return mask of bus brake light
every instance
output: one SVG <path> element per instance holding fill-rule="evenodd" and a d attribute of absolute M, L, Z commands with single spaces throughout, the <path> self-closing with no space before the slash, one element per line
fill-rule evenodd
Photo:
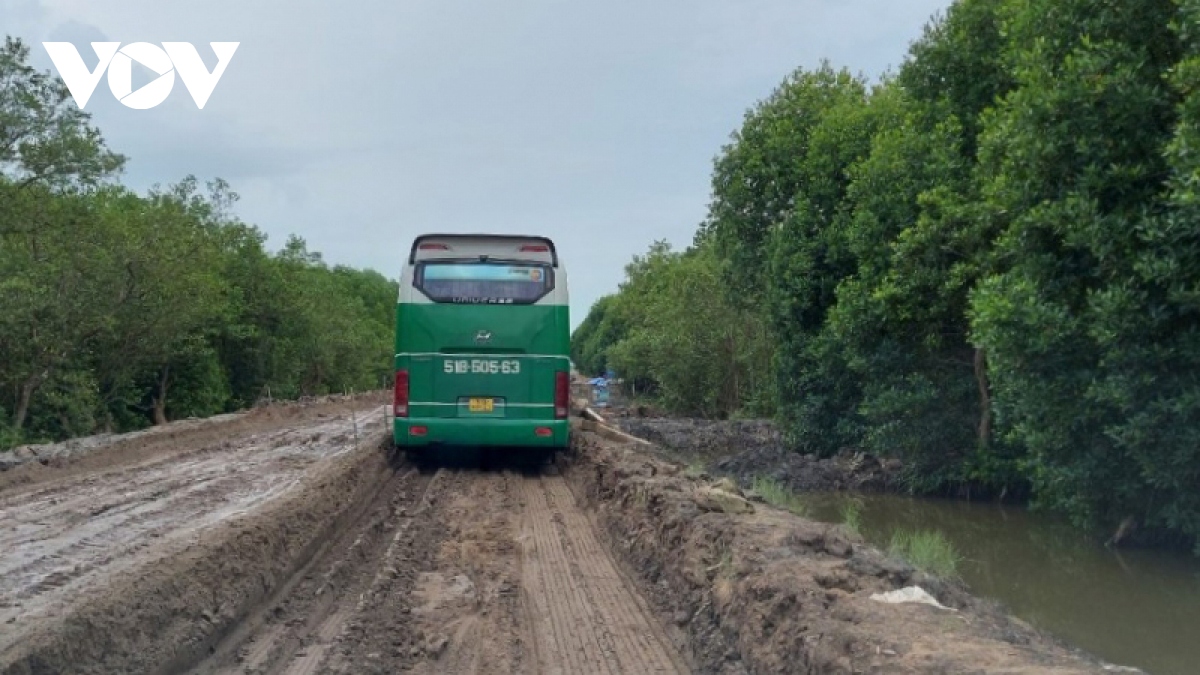
<path fill-rule="evenodd" d="M 569 404 L 570 390 L 569 373 L 559 370 L 556 374 L 554 402 L 556 419 L 567 419 L 569 412 Z"/>
<path fill-rule="evenodd" d="M 549 247 L 545 245 L 522 245 L 519 250 L 521 252 L 535 252 L 542 253 L 549 252 Z"/>
<path fill-rule="evenodd" d="M 448 245 L 439 243 L 424 243 L 419 246 L 419 250 L 450 250 L 450 247 Z"/>
<path fill-rule="evenodd" d="M 396 417 L 408 417 L 409 411 L 409 374 L 407 370 L 397 370 L 395 378 L 394 405 L 394 413 Z"/>

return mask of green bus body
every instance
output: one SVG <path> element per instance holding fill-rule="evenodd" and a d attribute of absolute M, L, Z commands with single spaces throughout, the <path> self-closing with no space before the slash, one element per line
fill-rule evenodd
<path fill-rule="evenodd" d="M 416 240 L 402 279 L 395 338 L 396 399 L 394 403 L 394 439 L 397 446 L 415 448 L 436 445 L 565 448 L 570 441 L 563 382 L 569 378 L 569 320 L 565 273 L 549 240 L 529 237 L 473 235 L 424 235 Z M 429 266 L 454 262 L 453 269 L 484 264 L 507 269 L 506 265 L 540 264 L 553 279 L 553 289 L 536 301 L 525 304 L 491 304 L 438 301 L 423 292 L 416 283 L 423 262 Z M 513 252 L 522 247 L 549 248 L 549 252 L 522 254 L 534 259 L 526 261 Z M 421 258 L 417 245 L 449 247 Z M 458 258 L 458 249 L 470 250 L 472 258 Z M 480 251 L 488 251 L 488 262 L 478 261 Z"/>

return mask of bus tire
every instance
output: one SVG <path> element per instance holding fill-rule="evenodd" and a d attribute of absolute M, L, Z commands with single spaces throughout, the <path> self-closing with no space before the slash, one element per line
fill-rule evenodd
<path fill-rule="evenodd" d="M 406 463 L 420 466 L 427 458 L 426 453 L 420 448 L 412 446 L 407 446 L 403 448 L 403 458 Z"/>

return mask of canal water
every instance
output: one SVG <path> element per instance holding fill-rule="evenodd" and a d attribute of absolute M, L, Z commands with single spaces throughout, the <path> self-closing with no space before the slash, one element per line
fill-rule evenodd
<path fill-rule="evenodd" d="M 861 532 L 868 541 L 886 550 L 894 530 L 940 530 L 963 558 L 958 571 L 975 595 L 999 600 L 1014 615 L 1113 664 L 1140 668 L 1153 675 L 1200 675 L 1200 560 L 1188 553 L 1153 550 L 1111 550 L 1059 519 L 1022 508 L 948 500 L 915 498 L 893 495 L 829 495 L 805 495 L 812 517 L 829 522 L 842 522 L 841 507 L 850 498 L 860 503 Z"/>

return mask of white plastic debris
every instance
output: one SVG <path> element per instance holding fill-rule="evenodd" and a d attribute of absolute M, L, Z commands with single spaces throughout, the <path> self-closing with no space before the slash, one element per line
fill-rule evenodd
<path fill-rule="evenodd" d="M 923 589 L 917 586 L 911 586 L 885 593 L 877 593 L 870 596 L 870 600 L 891 604 L 917 603 L 930 605 L 944 610 L 957 611 L 941 604 L 931 595 Z"/>

